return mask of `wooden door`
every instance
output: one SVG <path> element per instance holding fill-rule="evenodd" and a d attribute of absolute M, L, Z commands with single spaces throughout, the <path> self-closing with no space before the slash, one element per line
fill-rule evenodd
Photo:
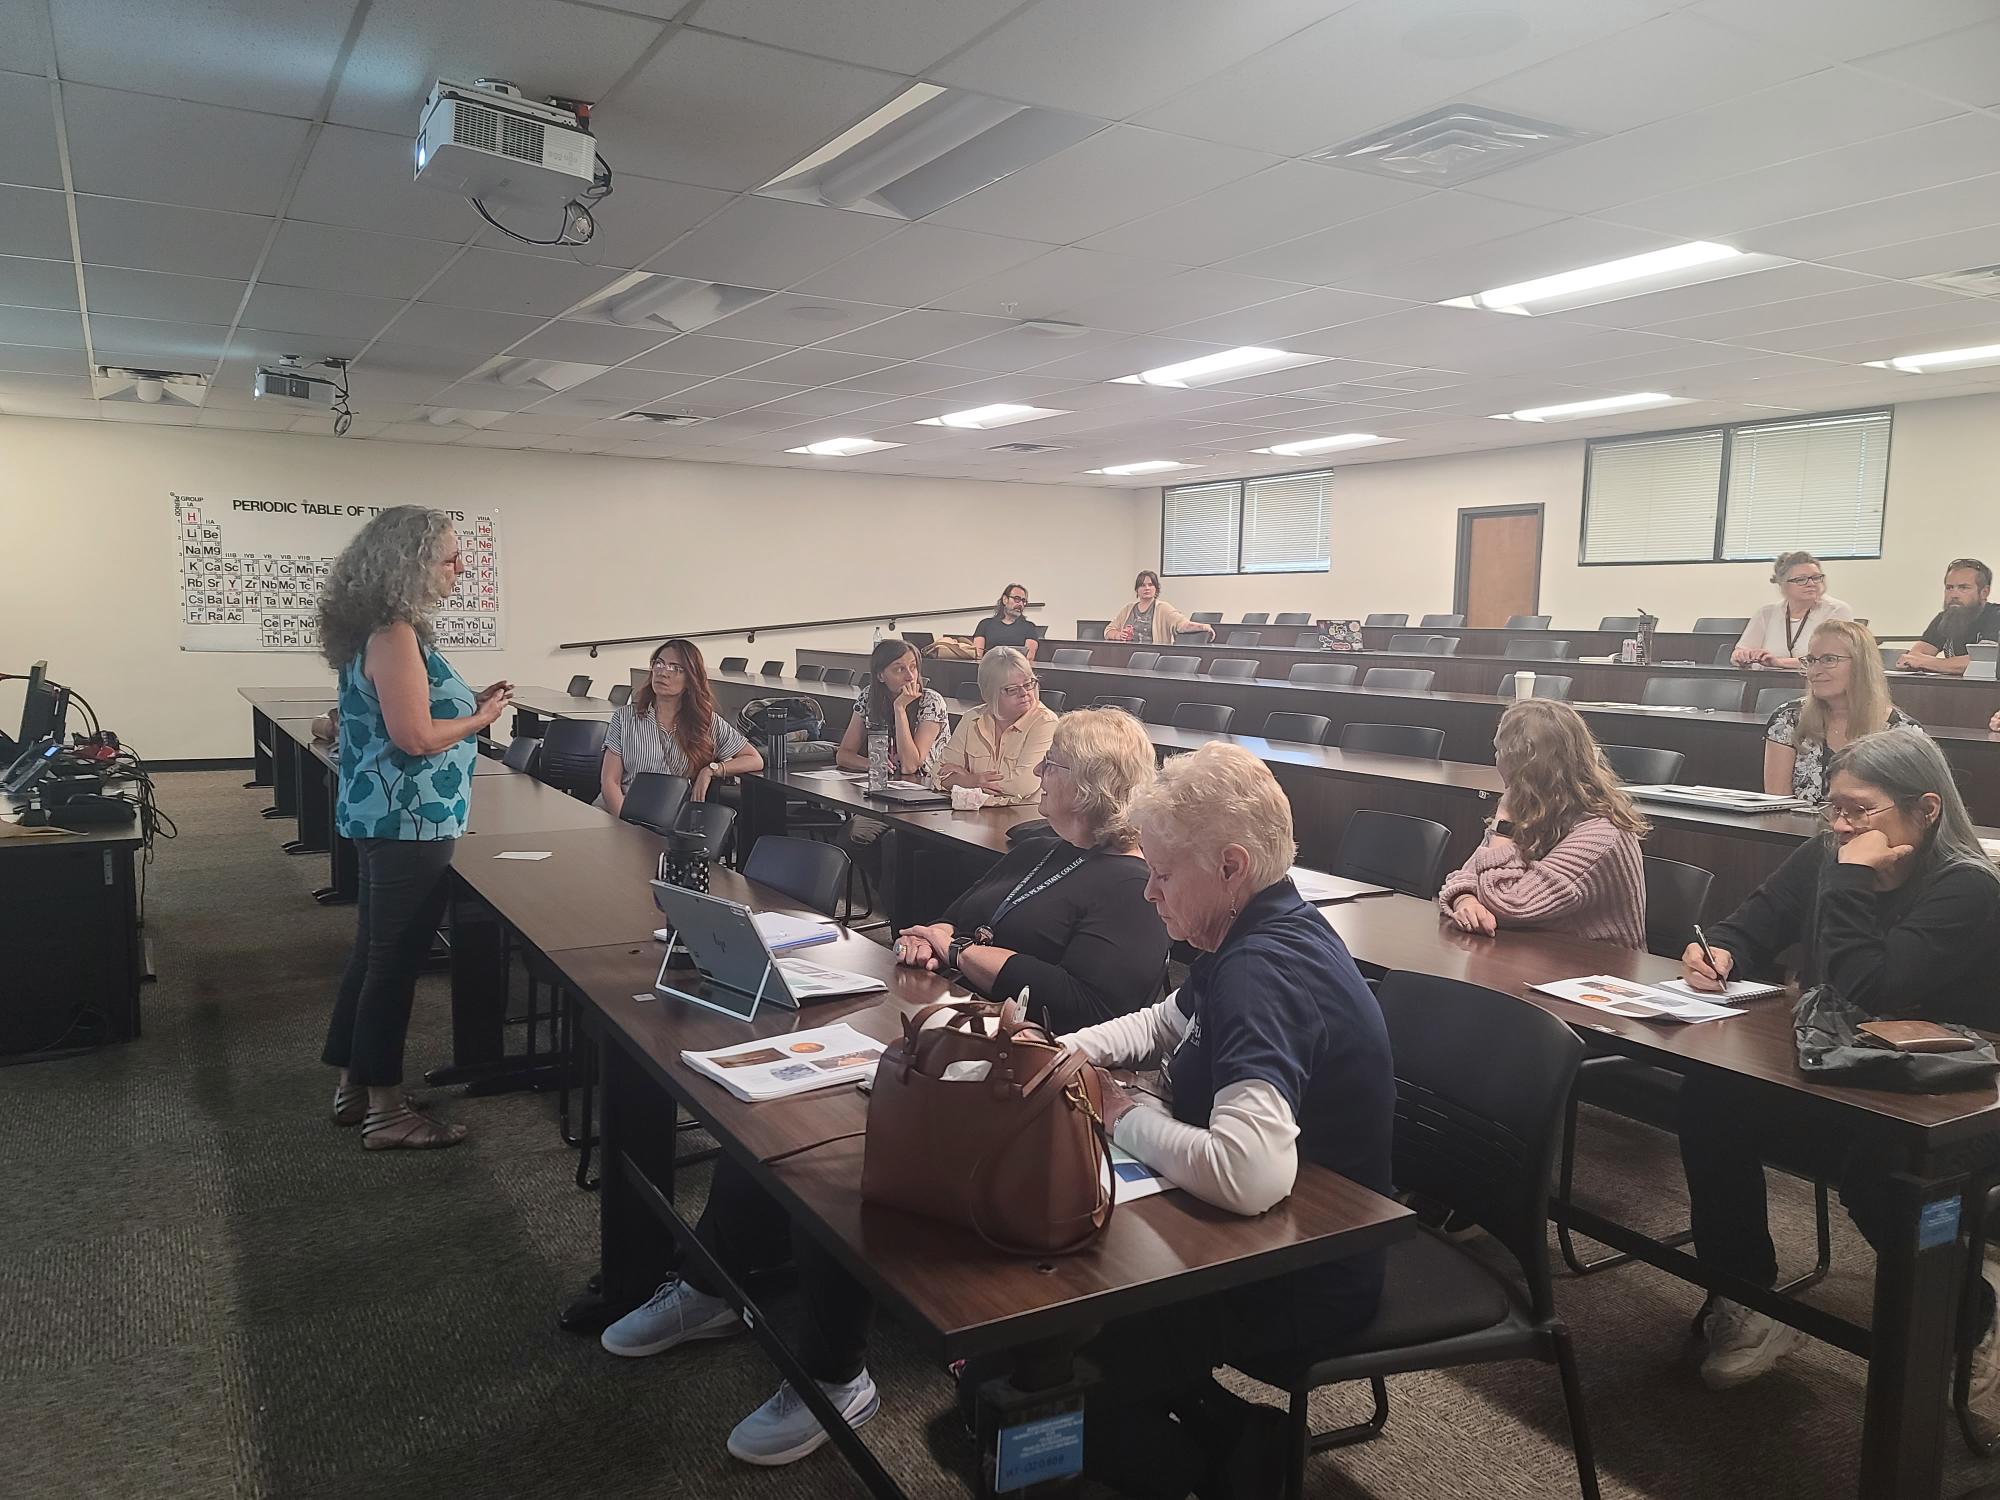
<path fill-rule="evenodd" d="M 1460 511 L 1455 609 L 1465 615 L 1465 627 L 1503 627 L 1510 616 L 1538 614 L 1542 506 L 1464 510 Z"/>

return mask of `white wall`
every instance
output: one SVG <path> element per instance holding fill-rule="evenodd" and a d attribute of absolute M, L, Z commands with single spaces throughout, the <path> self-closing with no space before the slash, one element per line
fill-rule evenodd
<path fill-rule="evenodd" d="M 178 580 L 170 494 L 498 507 L 504 543 L 505 650 L 454 654 L 466 678 L 558 686 L 583 671 L 601 692 L 645 660 L 646 649 L 556 652 L 556 642 L 986 602 L 1015 580 L 1049 603 L 1041 618 L 1066 623 L 1122 595 L 1136 566 L 1133 513 L 1150 507 L 1124 491 L 906 478 L 748 466 L 427 447 L 398 443 L 0 417 L 0 514 L 8 559 L 0 600 L 0 671 L 46 656 L 52 676 L 83 691 L 104 721 L 150 760 L 245 755 L 249 713 L 236 688 L 325 685 L 332 674 L 309 654 L 181 652 L 178 642 Z M 786 658 L 801 646 L 866 646 L 867 626 L 701 643 L 711 664 L 727 654 Z M 19 716 L 19 690 L 0 687 L 0 729 Z M 929 624 L 935 630 L 968 628 L 978 616 Z"/>
<path fill-rule="evenodd" d="M 1373 611 L 1448 612 L 1453 606 L 1457 513 L 1461 508 L 1527 503 L 1545 504 L 1541 607 L 1558 629 L 1593 627 L 1601 616 L 1650 610 L 1669 628 L 1685 628 L 1699 615 L 1744 615 L 1776 596 L 1766 563 L 1578 567 L 1584 443 L 1568 442 L 1482 453 L 1355 464 L 1341 468 L 1335 488 L 1331 571 L 1325 574 L 1166 579 L 1164 592 L 1182 610 L 1221 610 L 1232 620 L 1246 610 L 1311 610 L 1316 616 L 1359 617 Z M 1919 633 L 1940 604 L 1943 564 L 1955 555 L 1979 556 L 2000 569 L 2000 395 L 1907 403 L 1895 408 L 1882 558 L 1827 563 L 1830 589 L 1886 635 Z M 1155 496 L 1142 503 L 1135 522 L 1137 547 L 1155 566 L 1159 555 L 1159 505 Z"/>

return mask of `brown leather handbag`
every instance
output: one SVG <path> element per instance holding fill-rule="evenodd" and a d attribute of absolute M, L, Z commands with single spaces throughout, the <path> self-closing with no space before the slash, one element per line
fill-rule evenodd
<path fill-rule="evenodd" d="M 1066 1253 L 1084 1249 L 1107 1227 L 1114 1207 L 1101 1109 L 1107 1080 L 1099 1068 L 1057 1043 L 1043 1027 L 1023 1019 L 1019 1001 L 947 1002 L 927 1006 L 906 1018 L 903 1036 L 888 1047 L 877 1069 L 870 1099 L 861 1192 L 865 1200 L 960 1224 L 1000 1249 L 1023 1254 Z M 943 1076 L 952 1063 L 989 1063 L 985 1078 L 949 1081 Z M 940 1012 L 950 1012 L 946 1025 L 926 1027 Z"/>

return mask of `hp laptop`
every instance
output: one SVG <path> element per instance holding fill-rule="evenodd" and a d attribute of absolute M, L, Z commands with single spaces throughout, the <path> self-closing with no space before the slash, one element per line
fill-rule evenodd
<path fill-rule="evenodd" d="M 796 957 L 773 957 L 747 906 L 654 879 L 654 899 L 672 931 L 654 990 L 745 1021 L 753 1020 L 760 1004 L 768 1002 L 797 1010 L 802 1003 L 887 989 L 886 985 L 865 975 L 827 968 Z M 688 951 L 707 984 L 699 995 L 668 983 L 668 962 L 678 947 Z"/>

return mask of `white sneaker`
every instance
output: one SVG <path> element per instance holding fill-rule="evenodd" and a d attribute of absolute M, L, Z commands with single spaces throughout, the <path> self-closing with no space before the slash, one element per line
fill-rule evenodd
<path fill-rule="evenodd" d="M 765 1403 L 737 1424 L 726 1441 L 729 1453 L 740 1460 L 760 1466 L 790 1465 L 827 1443 L 828 1434 L 788 1381 Z M 876 1387 L 865 1368 L 854 1381 L 844 1384 L 819 1382 L 820 1388 L 851 1427 L 858 1427 L 876 1415 L 880 1405 Z"/>
<path fill-rule="evenodd" d="M 1979 1403 L 1991 1396 L 2000 1385 L 2000 1317 L 1996 1317 L 1976 1346 L 1972 1356 L 1968 1392 L 1968 1403 Z M 1989 1261 L 1980 1268 L 1982 1276 L 2000 1297 L 2000 1269 Z"/>
<path fill-rule="evenodd" d="M 648 1301 L 608 1326 L 601 1335 L 602 1348 L 613 1354 L 628 1357 L 644 1357 L 660 1353 L 686 1341 L 727 1337 L 744 1330 L 740 1316 L 724 1300 L 701 1293 L 675 1276 L 662 1284 Z"/>
<path fill-rule="evenodd" d="M 1711 1389 L 1722 1390 L 1740 1386 L 1770 1371 L 1804 1337 L 1796 1328 L 1733 1301 L 1718 1297 L 1703 1326 L 1710 1350 L 1699 1368 L 1702 1379 Z"/>

